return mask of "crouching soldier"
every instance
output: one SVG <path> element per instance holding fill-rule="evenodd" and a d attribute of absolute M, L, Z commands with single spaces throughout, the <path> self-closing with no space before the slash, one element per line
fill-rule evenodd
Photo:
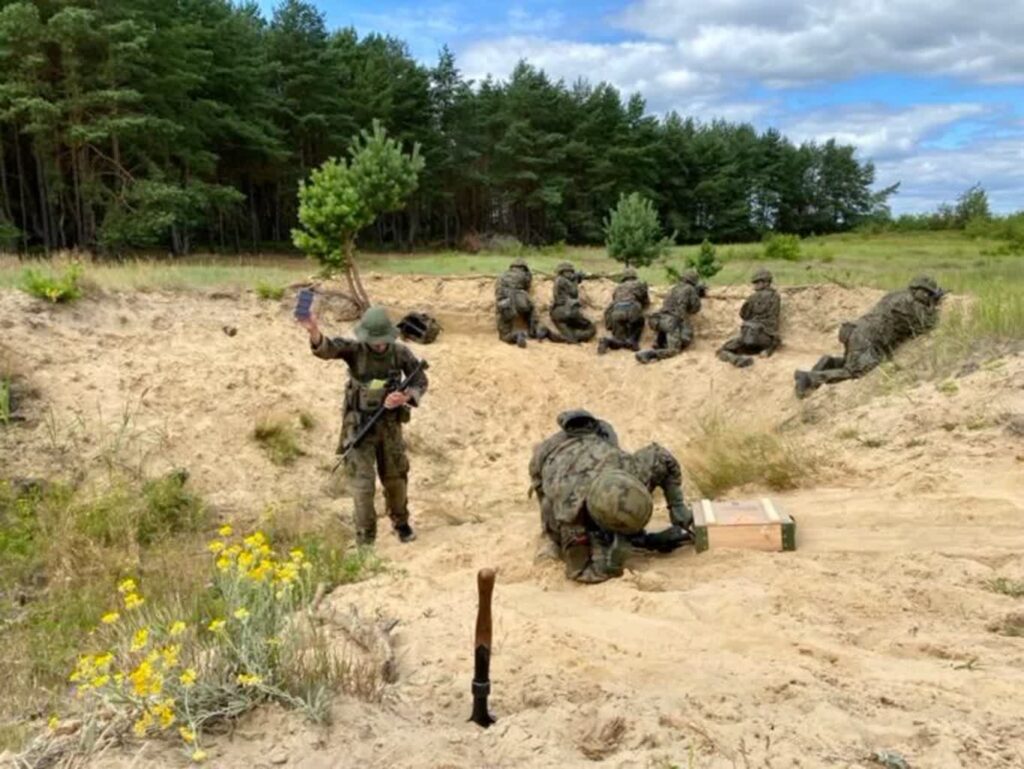
<path fill-rule="evenodd" d="M 644 327 L 644 312 L 650 305 L 648 286 L 646 282 L 639 280 L 635 268 L 628 267 L 623 271 L 619 284 L 614 290 L 611 304 L 605 309 L 604 322 L 609 335 L 599 340 L 597 354 L 605 354 L 608 350 L 627 349 L 639 351 L 639 343 Z"/>
<path fill-rule="evenodd" d="M 540 323 L 530 293 L 532 282 L 532 274 L 525 260 L 517 257 L 510 265 L 509 269 L 498 278 L 495 285 L 496 321 L 499 340 L 525 348 L 528 338 L 541 340 L 548 336 L 548 329 Z M 516 330 L 517 320 L 526 326 L 525 330 Z"/>
<path fill-rule="evenodd" d="M 781 344 L 779 329 L 781 306 L 781 300 L 778 293 L 772 286 L 773 277 L 770 271 L 763 269 L 756 271 L 751 281 L 755 292 L 741 305 L 740 316 L 742 321 L 739 335 L 727 341 L 717 352 L 717 358 L 738 367 L 748 367 L 754 363 L 752 356 L 759 353 L 769 357 Z"/>
<path fill-rule="evenodd" d="M 579 297 L 579 283 L 581 276 L 570 262 L 562 262 L 557 267 L 553 290 L 553 298 L 550 312 L 551 320 L 562 338 L 571 343 L 589 342 L 596 334 L 595 324 L 584 315 Z"/>
<path fill-rule="evenodd" d="M 823 384 L 831 384 L 860 377 L 872 370 L 893 353 L 898 346 L 908 339 L 925 333 L 934 328 L 938 321 L 939 305 L 944 293 L 931 277 L 921 276 L 911 281 L 907 289 L 887 294 L 866 314 L 853 323 L 844 323 L 840 329 L 840 341 L 846 346 L 843 357 L 823 356 L 810 371 L 797 370 L 794 374 L 796 397 L 802 398 Z"/>
<path fill-rule="evenodd" d="M 565 561 L 567 577 L 584 582 L 599 582 L 621 574 L 624 562 L 634 546 L 668 553 L 691 539 L 692 514 L 683 500 L 679 465 L 671 454 L 655 443 L 631 455 L 621 450 L 612 426 L 581 409 L 559 414 L 558 422 L 561 430 L 536 446 L 530 464 L 531 492 L 537 494 L 541 515 L 542 528 L 553 549 Z M 644 530 L 653 508 L 651 490 L 661 487 L 665 495 L 672 527 L 650 535 Z"/>
<path fill-rule="evenodd" d="M 394 532 L 403 543 L 416 539 L 409 522 L 407 491 L 409 464 L 401 426 L 410 420 L 411 407 L 419 406 L 429 382 L 419 362 L 409 348 L 396 341 L 400 332 L 391 322 L 384 307 L 371 307 L 364 314 L 354 330 L 355 339 L 328 338 L 322 334 L 314 315 L 298 322 L 308 331 L 314 356 L 324 359 L 342 359 L 348 365 L 349 377 L 345 392 L 342 429 L 338 452 L 351 445 L 344 460 L 354 500 L 356 538 L 359 545 L 373 545 L 376 536 L 375 475 L 379 476 L 384 492 L 386 507 Z M 382 406 L 383 415 L 357 445 L 351 446 L 353 439 Z M 397 383 L 409 379 L 405 389 L 396 389 Z"/>
<path fill-rule="evenodd" d="M 635 357 L 641 364 L 674 357 L 691 344 L 693 339 L 693 330 L 689 317 L 701 310 L 701 298 L 706 290 L 702 284 L 696 271 L 690 270 L 682 275 L 682 280 L 673 287 L 660 310 L 650 315 L 647 322 L 655 335 L 653 349 L 637 352 Z"/>

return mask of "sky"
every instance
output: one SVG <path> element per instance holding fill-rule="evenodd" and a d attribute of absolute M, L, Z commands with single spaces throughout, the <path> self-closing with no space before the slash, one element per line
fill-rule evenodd
<path fill-rule="evenodd" d="M 588 2 L 564 0 L 312 0 L 325 15 L 330 28 L 353 26 L 361 33 L 380 32 L 404 39 L 415 58 L 432 65 L 442 45 L 450 46 L 465 77 L 506 79 L 519 59 L 526 59 L 556 78 L 608 81 L 625 93 L 641 92 L 652 115 L 671 111 L 709 121 L 716 118 L 748 122 L 760 129 L 776 127 L 794 141 L 835 139 L 858 147 L 859 158 L 875 162 L 877 188 L 900 182 L 899 193 L 890 200 L 894 213 L 930 211 L 978 182 L 987 190 L 992 210 L 1002 213 L 1024 209 L 1024 0 L 592 0 Z M 269 16 L 275 3 L 263 0 Z"/>

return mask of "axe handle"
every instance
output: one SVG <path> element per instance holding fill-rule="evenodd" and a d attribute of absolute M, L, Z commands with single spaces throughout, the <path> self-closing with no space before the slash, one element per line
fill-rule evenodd
<path fill-rule="evenodd" d="M 492 644 L 492 598 L 495 581 L 495 571 L 491 569 L 483 569 L 478 572 L 477 579 L 479 600 L 475 636 L 475 647 L 484 646 L 490 648 Z"/>

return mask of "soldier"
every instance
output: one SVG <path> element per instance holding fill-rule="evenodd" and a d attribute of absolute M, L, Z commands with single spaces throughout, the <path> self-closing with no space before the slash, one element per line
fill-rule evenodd
<path fill-rule="evenodd" d="M 537 446 L 530 463 L 531 489 L 538 496 L 544 533 L 565 562 L 567 576 L 582 582 L 598 582 L 620 574 L 631 545 L 668 553 L 691 538 L 686 530 L 692 525 L 692 514 L 683 499 L 679 464 L 671 454 L 655 443 L 631 455 L 621 450 L 612 426 L 583 410 L 574 410 L 559 414 L 558 423 L 562 429 Z M 643 531 L 652 509 L 651 490 L 661 487 L 669 506 L 669 515 L 673 525 L 656 535 Z"/>
<path fill-rule="evenodd" d="M 844 357 L 823 356 L 810 371 L 797 370 L 794 375 L 796 396 L 800 399 L 823 384 L 831 384 L 863 376 L 877 366 L 903 342 L 934 328 L 938 320 L 939 304 L 945 293 L 931 277 L 921 276 L 910 282 L 908 289 L 887 294 L 866 314 L 853 323 L 843 323 L 838 336 L 845 347 Z"/>
<path fill-rule="evenodd" d="M 584 316 L 579 298 L 579 282 L 582 277 L 570 262 L 562 262 L 557 267 L 553 290 L 553 299 L 550 311 L 552 321 L 559 334 L 567 341 L 575 343 L 590 341 L 596 334 L 595 324 Z"/>
<path fill-rule="evenodd" d="M 528 338 L 539 339 L 547 338 L 547 329 L 539 322 L 530 293 L 532 282 L 532 275 L 525 260 L 517 257 L 510 265 L 509 269 L 497 279 L 495 289 L 497 330 L 501 341 L 521 347 L 525 347 Z M 526 326 L 526 331 L 515 329 L 516 320 L 521 318 Z"/>
<path fill-rule="evenodd" d="M 383 405 L 387 410 L 366 437 L 348 453 L 345 462 L 354 498 L 356 538 L 359 545 L 371 545 L 375 542 L 377 522 L 374 505 L 375 471 L 382 483 L 387 511 L 396 535 L 403 543 L 415 540 L 415 534 L 409 523 L 407 488 L 409 465 L 401 424 L 410 421 L 410 408 L 419 405 L 428 385 L 427 377 L 421 370 L 403 391 L 389 391 L 389 384 L 411 374 L 419 363 L 410 349 L 396 341 L 399 333 L 383 307 L 371 307 L 364 314 L 354 330 L 355 339 L 324 337 L 314 315 L 298 322 L 308 331 L 314 356 L 324 359 L 343 359 L 349 367 L 349 378 L 345 392 L 342 431 L 338 450 L 358 432 L 367 418 Z"/>
<path fill-rule="evenodd" d="M 739 335 L 727 341 L 717 352 L 717 358 L 738 367 L 747 367 L 753 364 L 752 355 L 760 353 L 768 357 L 780 346 L 779 326 L 781 307 L 781 301 L 777 291 L 772 287 L 773 275 L 766 269 L 759 269 L 753 276 L 752 281 L 755 291 L 742 305 L 740 315 L 742 321 Z"/>
<path fill-rule="evenodd" d="M 637 352 L 644 325 L 644 311 L 650 303 L 647 283 L 639 280 L 635 269 L 629 266 L 623 271 L 619 284 L 613 292 L 612 302 L 605 311 L 604 322 L 610 336 L 603 337 L 598 344 L 598 354 L 604 354 L 610 349 L 630 349 Z"/>
<path fill-rule="evenodd" d="M 641 364 L 674 357 L 691 344 L 693 339 L 693 330 L 688 316 L 698 313 L 701 307 L 701 298 L 707 289 L 702 285 L 696 271 L 688 270 L 674 287 L 666 298 L 661 309 L 648 317 L 648 325 L 655 333 L 653 349 L 637 352 L 635 357 Z"/>

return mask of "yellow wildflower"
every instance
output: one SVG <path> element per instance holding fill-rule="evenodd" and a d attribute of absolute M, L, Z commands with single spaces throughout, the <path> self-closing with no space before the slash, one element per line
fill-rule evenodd
<path fill-rule="evenodd" d="M 136 584 L 134 580 L 130 578 L 126 578 L 119 583 L 117 587 L 119 593 L 123 594 L 134 593 L 136 590 Z"/>
<path fill-rule="evenodd" d="M 260 684 L 263 680 L 260 676 L 253 674 L 239 674 L 237 677 L 237 682 L 246 687 L 252 687 Z"/>
<path fill-rule="evenodd" d="M 90 683 L 91 688 L 100 688 L 106 685 L 110 680 L 110 676 L 106 674 L 95 677 Z"/>
<path fill-rule="evenodd" d="M 182 634 L 186 631 L 187 627 L 185 622 L 179 620 L 174 622 L 170 627 L 169 632 L 170 637 L 176 637 Z"/>
<path fill-rule="evenodd" d="M 163 690 L 163 675 L 159 673 L 154 673 L 149 685 L 149 693 L 154 696 L 157 696 L 161 694 Z"/>
<path fill-rule="evenodd" d="M 228 557 L 233 558 L 237 556 L 242 552 L 242 548 L 237 544 L 229 547 L 225 550 L 223 554 Z"/>
<path fill-rule="evenodd" d="M 238 557 L 238 562 L 241 567 L 249 567 L 254 561 L 254 557 L 252 553 L 248 552 L 242 552 Z"/>
<path fill-rule="evenodd" d="M 250 613 L 245 607 L 241 607 L 234 612 L 233 616 L 238 620 L 243 621 L 247 619 L 250 615 Z"/>
<path fill-rule="evenodd" d="M 266 543 L 265 537 L 260 530 L 242 540 L 247 547 L 255 549 Z"/>
<path fill-rule="evenodd" d="M 195 683 L 197 676 L 196 671 L 192 668 L 188 668 L 180 675 L 179 680 L 183 687 L 187 689 L 192 687 Z"/>
<path fill-rule="evenodd" d="M 194 742 L 195 738 L 195 734 L 193 730 L 192 730 L 187 727 L 183 726 L 179 728 L 179 733 L 181 737 L 186 744 L 190 744 Z"/>
<path fill-rule="evenodd" d="M 159 725 L 162 730 L 168 729 L 175 722 L 175 716 L 173 710 L 174 700 L 167 700 L 150 709 L 152 714 L 159 722 Z"/>
<path fill-rule="evenodd" d="M 213 540 L 207 545 L 207 549 L 214 554 L 218 554 L 223 551 L 225 547 L 225 543 L 219 540 Z"/>
<path fill-rule="evenodd" d="M 221 619 L 215 619 L 209 624 L 208 628 L 211 632 L 216 633 L 222 632 L 226 624 L 225 620 Z"/>
<path fill-rule="evenodd" d="M 136 736 L 140 737 L 144 737 L 146 733 L 153 724 L 153 716 L 148 710 L 142 714 L 142 716 L 134 723 L 133 730 Z"/>
<path fill-rule="evenodd" d="M 305 557 L 303 550 L 296 548 L 290 551 L 290 556 L 292 560 L 297 563 L 301 563 Z"/>
<path fill-rule="evenodd" d="M 156 650 L 151 650 L 147 655 L 145 659 L 146 662 L 151 665 L 156 665 L 160 661 L 161 657 L 160 652 Z"/>
<path fill-rule="evenodd" d="M 113 661 L 113 653 L 108 652 L 94 658 L 94 663 L 97 669 L 105 672 Z"/>
<path fill-rule="evenodd" d="M 180 645 L 175 644 L 162 648 L 161 653 L 165 668 L 171 668 L 176 667 L 179 661 Z"/>
<path fill-rule="evenodd" d="M 54 731 L 58 728 L 60 723 L 59 719 L 56 715 L 52 715 L 48 721 L 48 728 L 50 731 Z"/>
<path fill-rule="evenodd" d="M 118 612 L 110 612 L 102 615 L 101 622 L 104 624 L 113 624 L 117 622 L 120 616 Z"/>
<path fill-rule="evenodd" d="M 77 682 L 84 679 L 91 678 L 95 672 L 95 657 L 91 655 L 82 655 L 79 658 L 75 669 L 68 679 L 72 682 Z"/>
<path fill-rule="evenodd" d="M 218 534 L 222 537 L 228 537 L 232 535 L 233 531 L 232 527 L 226 523 L 218 529 Z"/>
<path fill-rule="evenodd" d="M 130 593 L 124 597 L 125 608 L 128 610 L 133 610 L 142 605 L 146 600 L 135 593 Z"/>
<path fill-rule="evenodd" d="M 133 636 L 130 648 L 130 651 L 135 652 L 145 648 L 148 643 L 149 636 L 149 632 L 147 628 L 140 628 Z"/>
<path fill-rule="evenodd" d="M 144 696 L 148 693 L 153 674 L 152 665 L 148 662 L 144 661 L 128 676 L 132 683 L 134 694 L 138 696 Z"/>
<path fill-rule="evenodd" d="M 206 752 L 201 749 L 196 749 L 191 756 L 192 761 L 196 763 L 201 763 L 205 761 L 207 757 Z"/>
<path fill-rule="evenodd" d="M 226 572 L 231 568 L 232 562 L 227 556 L 222 556 L 216 560 L 216 565 L 217 569 L 222 572 Z"/>

